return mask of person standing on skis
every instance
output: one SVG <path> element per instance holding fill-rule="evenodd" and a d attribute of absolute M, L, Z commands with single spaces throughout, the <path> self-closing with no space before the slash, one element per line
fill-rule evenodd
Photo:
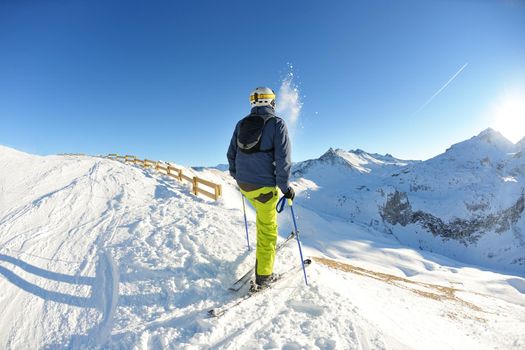
<path fill-rule="evenodd" d="M 277 237 L 278 233 L 276 205 L 278 201 L 278 188 L 286 198 L 293 200 L 295 194 L 293 188 L 289 184 L 291 164 L 291 147 L 285 122 L 275 114 L 275 103 L 276 95 L 272 89 L 265 87 L 258 87 L 250 95 L 251 113 L 238 122 L 233 133 L 227 154 L 230 175 L 235 178 L 242 194 L 248 199 L 256 211 L 257 242 L 256 253 L 255 282 L 259 288 L 267 287 L 274 279 L 273 270 Z"/>

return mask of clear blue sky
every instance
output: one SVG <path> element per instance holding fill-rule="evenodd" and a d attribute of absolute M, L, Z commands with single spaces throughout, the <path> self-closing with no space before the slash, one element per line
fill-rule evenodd
<path fill-rule="evenodd" d="M 493 106 L 507 94 L 518 96 L 525 90 L 525 3 L 521 1 L 274 1 L 156 1 L 2 0 L 0 7 L 0 144 L 39 154 L 82 152 L 91 154 L 128 153 L 153 159 L 164 159 L 187 165 L 212 165 L 226 162 L 225 154 L 235 122 L 249 112 L 248 95 L 255 86 L 266 85 L 278 90 L 292 63 L 303 104 L 293 143 L 293 161 L 319 156 L 330 147 L 349 149 L 360 148 L 370 152 L 389 153 L 402 158 L 424 159 L 441 153 L 451 144 L 473 136 L 491 124 Z"/>

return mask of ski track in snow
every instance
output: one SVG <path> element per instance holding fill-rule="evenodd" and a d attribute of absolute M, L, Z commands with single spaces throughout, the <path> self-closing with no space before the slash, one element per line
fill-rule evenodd
<path fill-rule="evenodd" d="M 454 301 L 442 301 L 419 295 L 402 284 L 392 284 L 368 276 L 335 270 L 315 262 L 308 268 L 309 286 L 305 288 L 302 273 L 292 276 L 265 293 L 246 300 L 217 319 L 207 318 L 206 311 L 235 299 L 237 294 L 227 291 L 227 287 L 253 264 L 253 254 L 246 251 L 240 196 L 224 173 L 209 171 L 204 176 L 223 183 L 224 198 L 217 203 L 192 196 L 187 186 L 170 180 L 155 172 L 100 158 L 64 156 L 35 157 L 0 147 L 0 160 L 7 164 L 0 176 L 2 195 L 0 199 L 0 289 L 4 291 L 0 297 L 0 347 L 8 349 L 30 348 L 185 349 L 414 349 L 422 347 L 432 349 L 474 348 L 484 349 L 499 347 L 519 349 L 525 347 L 525 302 L 523 278 L 479 270 L 459 264 L 450 269 L 433 260 L 359 225 L 350 225 L 336 217 L 317 215 L 299 204 L 296 208 L 306 256 L 326 256 L 355 264 L 375 273 L 398 274 L 412 281 L 462 287 L 458 297 L 482 310 L 476 311 Z M 282 271 L 299 262 L 296 244 L 290 244 L 276 258 L 276 272 Z M 282 213 L 280 220 L 280 233 L 291 231 L 290 218 Z M 254 212 L 249 209 L 250 237 L 254 243 Z M 344 239 L 342 233 L 351 229 L 354 240 Z"/>

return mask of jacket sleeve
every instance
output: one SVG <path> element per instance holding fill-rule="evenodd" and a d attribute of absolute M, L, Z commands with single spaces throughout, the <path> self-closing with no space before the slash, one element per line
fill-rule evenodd
<path fill-rule="evenodd" d="M 274 139 L 274 149 L 276 181 L 278 186 L 284 194 L 288 190 L 291 167 L 291 147 L 289 138 L 287 128 L 283 120 L 278 119 L 276 125 L 276 133 Z"/>
<path fill-rule="evenodd" d="M 235 162 L 237 150 L 237 126 L 236 126 L 231 139 L 229 147 L 227 152 L 227 156 L 229 165 L 229 169 L 230 175 L 234 178 L 235 178 L 236 172 Z"/>

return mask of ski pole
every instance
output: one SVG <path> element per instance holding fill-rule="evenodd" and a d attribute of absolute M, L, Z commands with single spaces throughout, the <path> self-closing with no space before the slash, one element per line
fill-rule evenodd
<path fill-rule="evenodd" d="M 293 201 L 290 199 L 288 199 L 288 203 L 290 207 L 295 231 L 295 236 L 297 240 L 303 271 L 304 274 L 305 284 L 308 285 L 307 277 L 305 267 L 303 255 L 299 235 L 293 207 Z M 281 213 L 284 208 L 285 201 L 285 197 L 283 196 L 278 202 L 276 206 L 277 213 Z"/>
<path fill-rule="evenodd" d="M 301 262 L 303 270 L 305 282 L 306 285 L 308 285 L 307 277 L 305 267 L 302 251 L 302 249 L 299 237 L 299 232 L 297 226 L 296 220 L 293 208 L 293 201 L 290 199 L 288 199 L 288 203 L 290 207 L 294 225 L 296 236 L 300 254 Z"/>
<path fill-rule="evenodd" d="M 248 227 L 246 211 L 244 196 L 241 192 L 241 197 L 243 205 L 243 209 L 245 226 L 247 243 L 247 248 L 249 252 L 251 250 L 249 240 Z"/>

